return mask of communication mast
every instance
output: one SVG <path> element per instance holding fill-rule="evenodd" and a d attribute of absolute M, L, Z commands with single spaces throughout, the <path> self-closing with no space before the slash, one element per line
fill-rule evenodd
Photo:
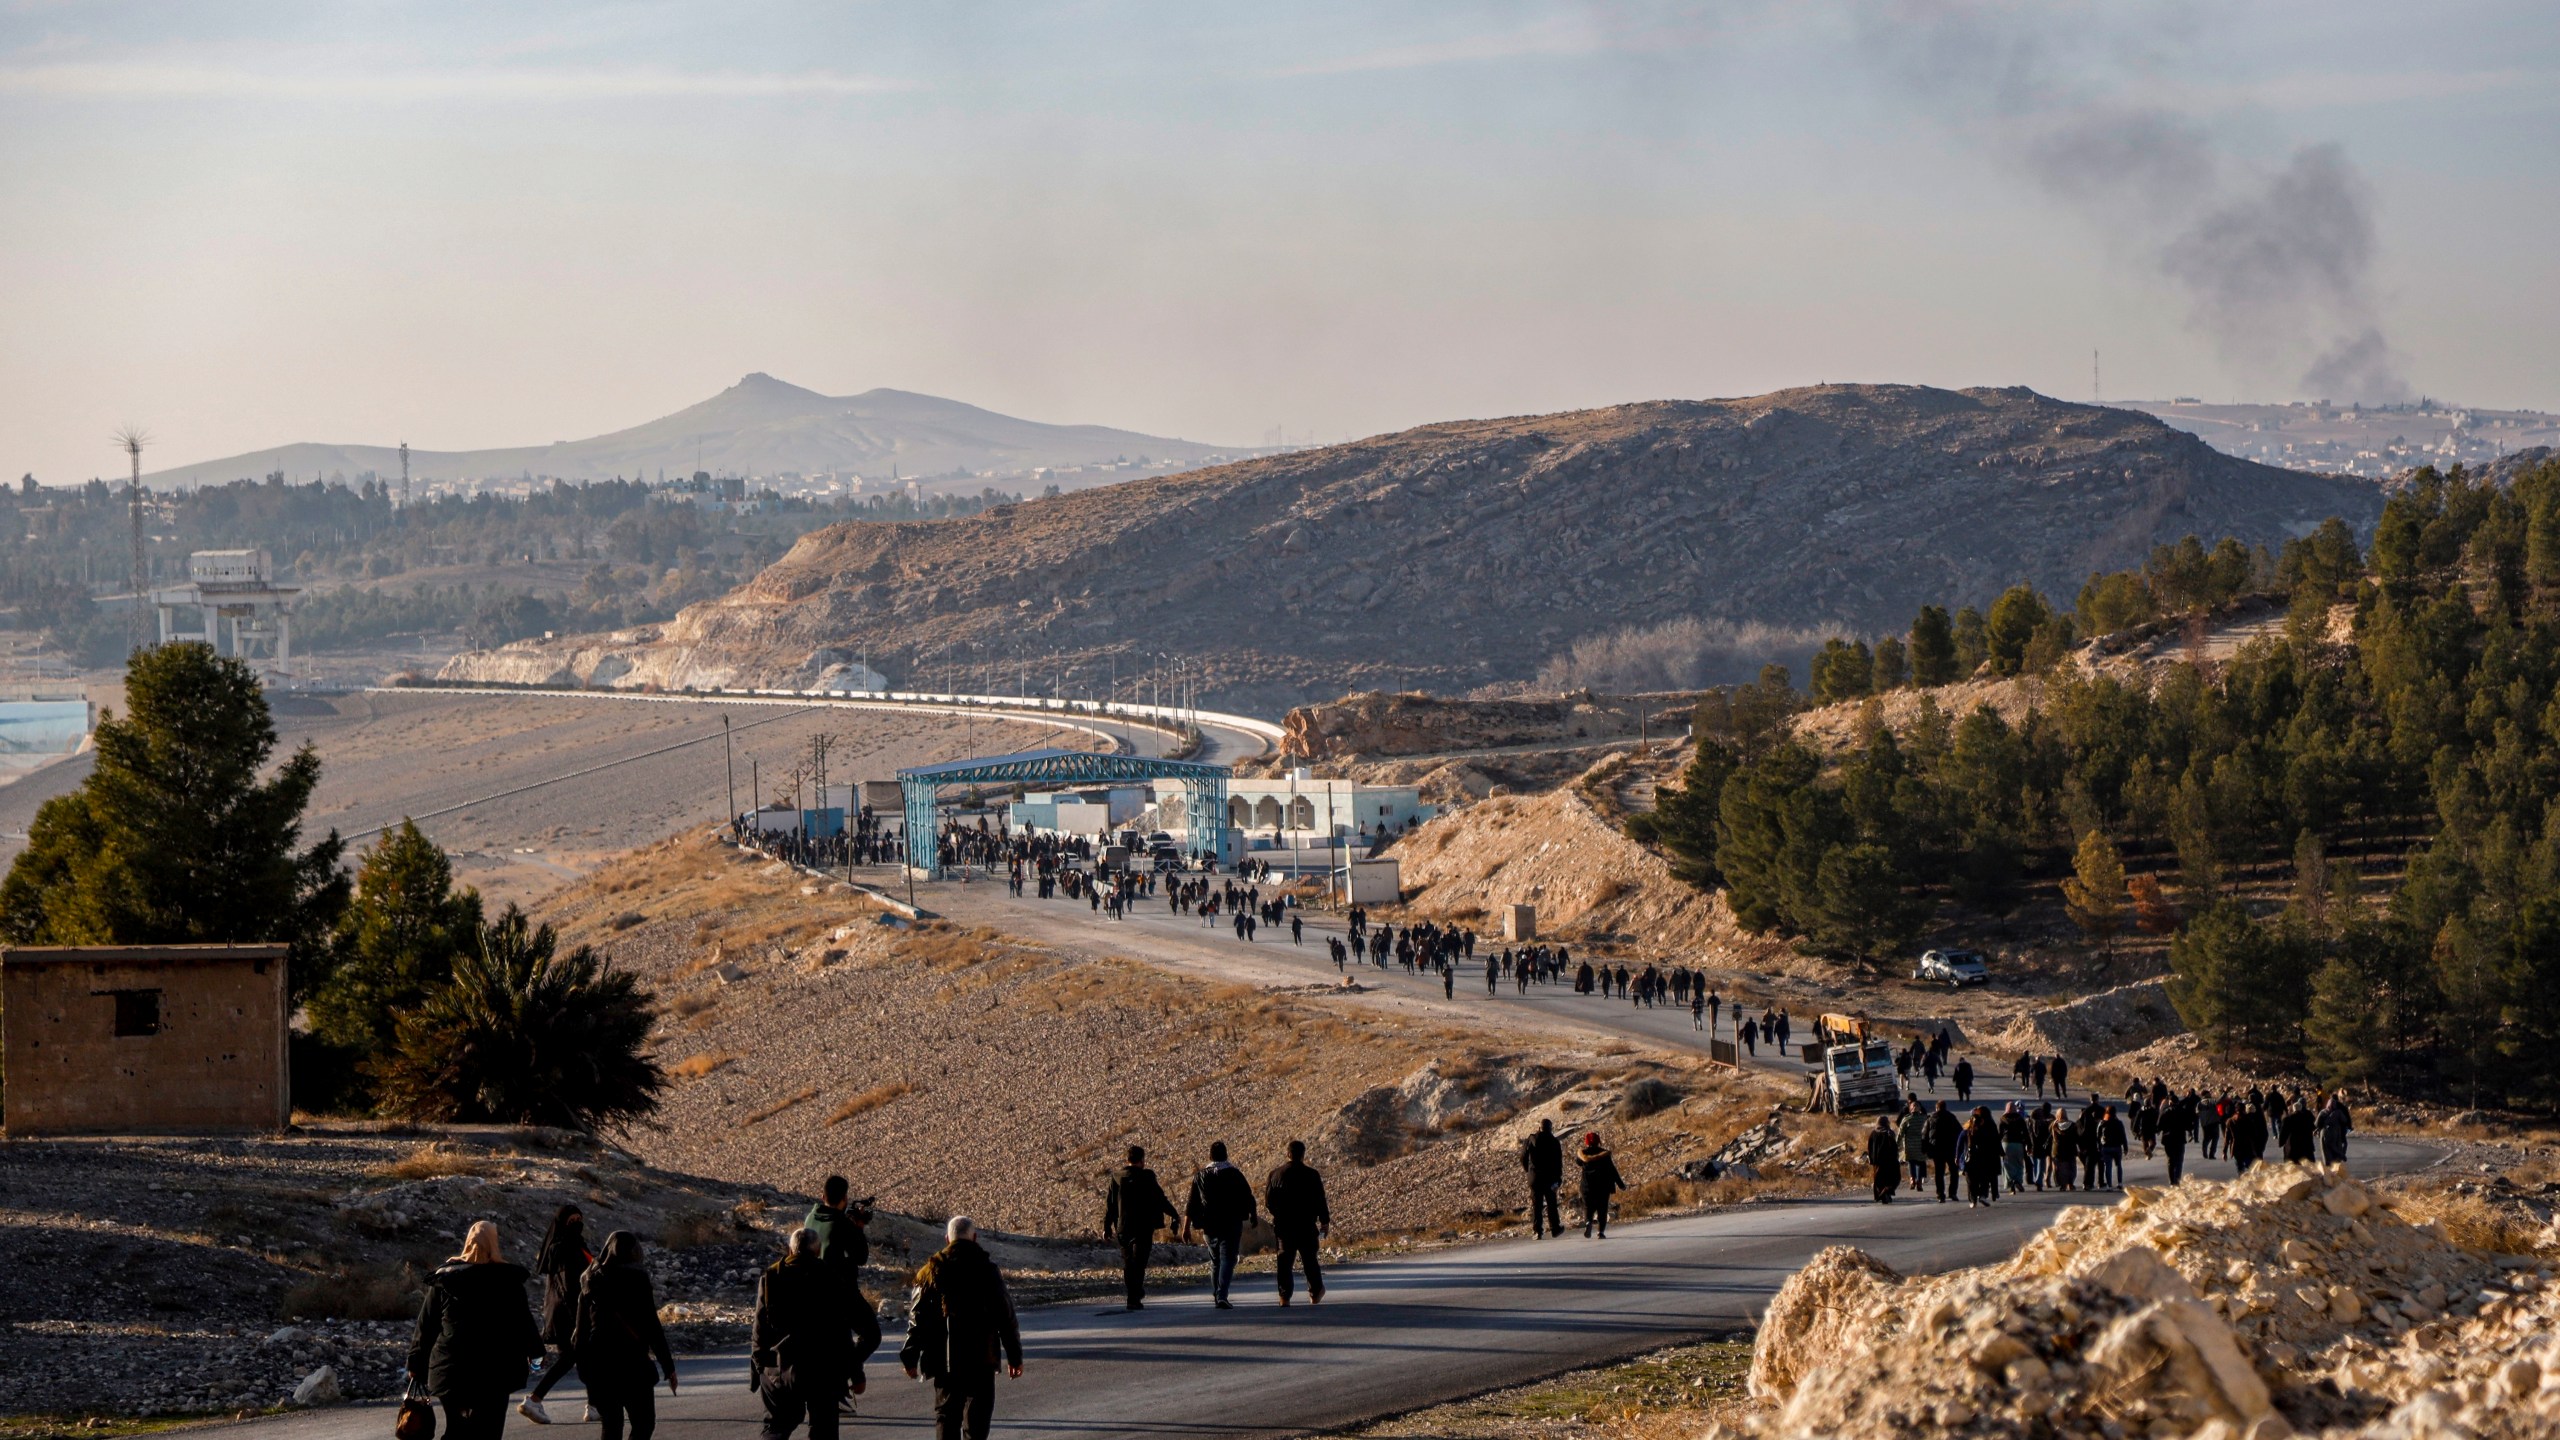
<path fill-rule="evenodd" d="M 131 648 L 138 649 L 145 645 L 148 580 L 141 488 L 139 482 L 140 455 L 151 439 L 147 431 L 138 425 L 127 424 L 118 427 L 113 436 L 115 443 L 128 454 L 130 463 L 129 498 L 129 636 Z"/>
<path fill-rule="evenodd" d="M 410 450 L 405 440 L 398 446 L 402 469 L 401 506 L 404 510 L 410 505 Z"/>

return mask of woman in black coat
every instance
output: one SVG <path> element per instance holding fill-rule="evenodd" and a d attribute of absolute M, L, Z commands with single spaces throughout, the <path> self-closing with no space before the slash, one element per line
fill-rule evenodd
<path fill-rule="evenodd" d="M 573 1204 L 558 1209 L 536 1257 L 534 1269 L 543 1282 L 541 1335 L 558 1353 L 542 1370 L 518 1412 L 538 1425 L 551 1423 L 542 1400 L 577 1361 L 574 1333 L 581 1280 L 595 1259 L 584 1244 L 583 1213 Z"/>
<path fill-rule="evenodd" d="M 622 1440 L 625 1415 L 630 1419 L 630 1440 L 649 1440 L 655 1426 L 654 1386 L 662 1373 L 673 1396 L 677 1391 L 675 1363 L 659 1318 L 650 1277 L 642 1262 L 640 1242 L 630 1231 L 617 1231 L 607 1238 L 601 1258 L 584 1275 L 571 1339 L 578 1372 L 601 1419 L 602 1440 Z"/>
<path fill-rule="evenodd" d="M 1977 1107 L 1964 1135 L 1963 1171 L 1969 1203 L 1973 1205 L 1985 1204 L 1997 1198 L 2004 1145 L 1997 1124 L 1986 1107 Z"/>
<path fill-rule="evenodd" d="M 1574 1157 L 1579 1167 L 1580 1189 L 1586 1238 L 1592 1236 L 1596 1224 L 1599 1238 L 1605 1238 L 1613 1194 L 1625 1188 L 1613 1158 L 1596 1132 L 1588 1133 Z"/>
<path fill-rule="evenodd" d="M 411 1382 L 437 1397 L 445 1413 L 446 1440 L 497 1440 L 503 1431 L 507 1397 L 525 1382 L 531 1360 L 542 1356 L 543 1344 L 525 1295 L 527 1271 L 502 1259 L 495 1222 L 483 1220 L 471 1224 L 460 1253 L 431 1274 L 408 1354 L 407 1369 Z"/>

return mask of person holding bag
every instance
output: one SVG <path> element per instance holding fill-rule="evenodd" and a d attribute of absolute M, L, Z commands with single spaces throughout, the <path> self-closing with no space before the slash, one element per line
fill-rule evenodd
<path fill-rule="evenodd" d="M 531 1362 L 545 1351 L 525 1294 L 528 1272 L 502 1258 L 496 1224 L 484 1219 L 470 1225 L 460 1253 L 430 1275 L 406 1362 L 410 1382 L 436 1397 L 443 1409 L 448 1440 L 498 1440 L 504 1431 L 507 1398 L 527 1380 Z"/>

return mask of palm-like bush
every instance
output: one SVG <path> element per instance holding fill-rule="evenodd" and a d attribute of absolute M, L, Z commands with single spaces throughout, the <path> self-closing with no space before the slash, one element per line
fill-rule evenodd
<path fill-rule="evenodd" d="M 625 1123 L 654 1110 L 667 1081 L 658 1063 L 643 1051 L 653 1018 L 653 996 L 585 945 L 559 956 L 551 926 L 534 927 L 512 904 L 454 964 L 452 976 L 399 1022 L 396 1043 L 373 1067 L 384 1110 L 425 1120 L 553 1125 L 584 1130 Z"/>

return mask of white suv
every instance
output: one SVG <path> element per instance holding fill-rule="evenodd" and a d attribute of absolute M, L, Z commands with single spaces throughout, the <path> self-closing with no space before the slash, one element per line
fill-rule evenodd
<path fill-rule="evenodd" d="M 1953 987 L 1975 984 L 1987 984 L 1989 979 L 1988 969 L 1983 957 L 1977 952 L 1962 950 L 1930 950 L 1921 957 L 1914 973 L 1915 980 L 1947 983 Z"/>

